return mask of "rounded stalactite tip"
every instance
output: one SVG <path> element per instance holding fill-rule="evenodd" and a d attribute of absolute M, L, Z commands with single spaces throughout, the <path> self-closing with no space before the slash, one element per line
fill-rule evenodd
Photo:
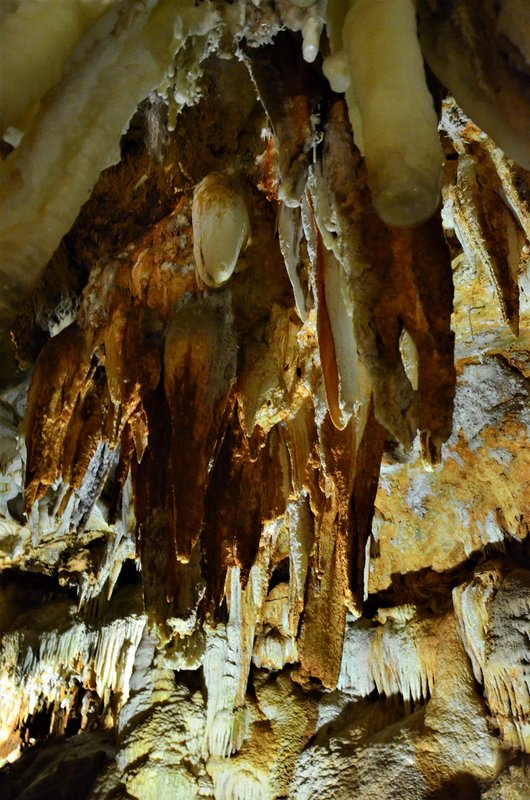
<path fill-rule="evenodd" d="M 226 283 L 234 271 L 241 251 L 248 241 L 250 233 L 250 224 L 247 204 L 243 187 L 238 178 L 225 172 L 214 172 L 207 175 L 195 188 L 192 208 L 193 246 L 196 269 L 200 278 L 207 286 L 218 287 Z"/>

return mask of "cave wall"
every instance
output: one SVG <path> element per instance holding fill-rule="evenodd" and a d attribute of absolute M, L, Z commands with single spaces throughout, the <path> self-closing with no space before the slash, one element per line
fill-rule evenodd
<path fill-rule="evenodd" d="M 18 0 L 0 9 L 0 36 L 7 54 L 2 81 L 1 293 L 3 366 L 0 419 L 0 792 L 5 797 L 269 800 L 276 798 L 527 798 L 530 782 L 530 217 L 529 56 L 530 22 L 524 3 L 428 2 L 351 2 L 75 2 L 62 3 L 53 19 L 47 4 Z M 27 53 L 36 24 L 44 34 Z"/>

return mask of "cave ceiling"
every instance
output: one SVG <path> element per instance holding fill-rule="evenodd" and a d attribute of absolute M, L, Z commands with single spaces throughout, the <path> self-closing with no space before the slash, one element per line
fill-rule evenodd
<path fill-rule="evenodd" d="M 8 798 L 277 800 L 473 798 L 527 800 L 530 793 L 530 5 L 520 0 L 0 0 L 0 673 L 0 796 Z"/>

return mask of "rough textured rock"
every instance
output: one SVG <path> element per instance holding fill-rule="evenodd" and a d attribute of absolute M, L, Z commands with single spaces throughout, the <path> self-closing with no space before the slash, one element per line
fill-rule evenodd
<path fill-rule="evenodd" d="M 529 141 L 530 19 L 524 2 L 306 0 L 143 0 L 63 2 L 55 19 L 41 2 L 2 3 L 0 34 L 19 86 L 1 77 L 0 302 L 1 384 L 0 417 L 0 794 L 4 797 L 266 800 L 285 798 L 527 798 L 530 731 L 530 162 Z M 44 35 L 32 44 L 34 20 L 41 19 Z"/>

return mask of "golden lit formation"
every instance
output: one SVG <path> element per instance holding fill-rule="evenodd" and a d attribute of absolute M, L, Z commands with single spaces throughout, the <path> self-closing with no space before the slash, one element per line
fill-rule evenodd
<path fill-rule="evenodd" d="M 0 797 L 155 800 L 311 800 L 469 798 L 524 800 L 530 781 L 530 267 L 530 8 L 523 0 L 4 0 L 0 4 L 0 376 Z"/>

